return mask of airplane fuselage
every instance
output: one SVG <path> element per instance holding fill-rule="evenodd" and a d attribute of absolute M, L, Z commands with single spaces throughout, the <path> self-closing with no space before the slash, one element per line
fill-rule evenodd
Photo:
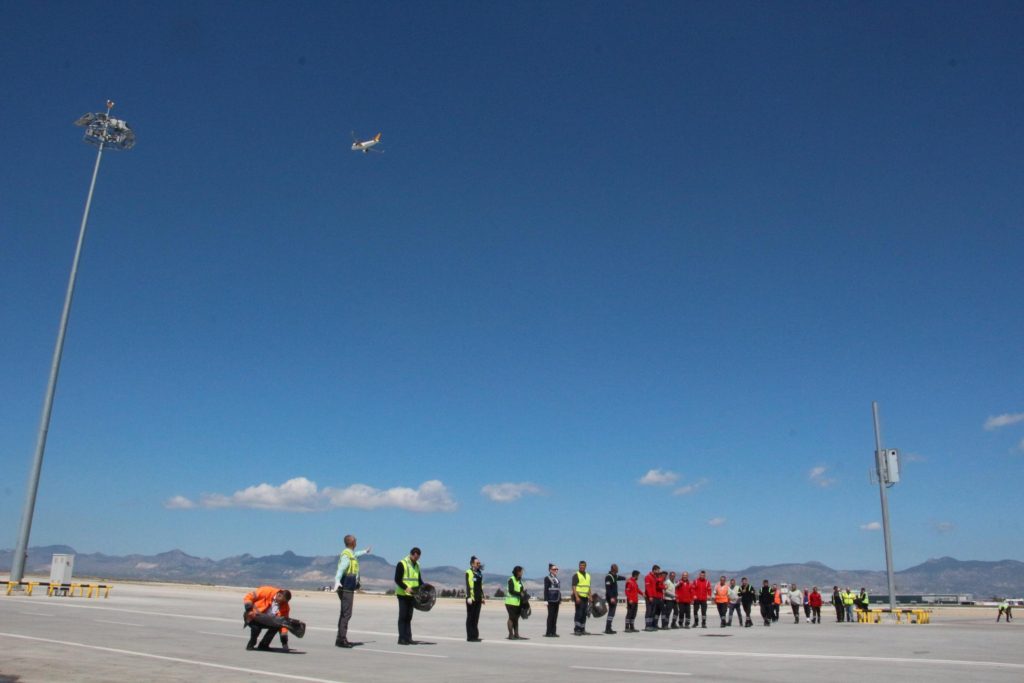
<path fill-rule="evenodd" d="M 365 141 L 357 141 L 352 144 L 351 149 L 353 151 L 360 151 L 364 153 L 368 153 L 369 149 L 379 144 L 381 137 L 380 133 L 375 137 Z"/>

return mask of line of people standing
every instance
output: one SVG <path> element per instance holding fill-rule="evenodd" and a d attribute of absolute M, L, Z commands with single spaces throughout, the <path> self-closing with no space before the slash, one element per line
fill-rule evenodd
<path fill-rule="evenodd" d="M 764 580 L 759 592 L 743 576 L 739 583 L 722 575 L 714 586 L 703 569 L 692 582 L 688 572 L 663 571 L 657 563 L 644 578 L 641 591 L 639 570 L 633 570 L 628 578 L 619 574 L 619 566 L 612 564 L 604 578 L 606 612 L 604 634 L 616 634 L 613 625 L 620 596 L 619 584 L 624 583 L 623 593 L 626 601 L 625 632 L 635 634 L 640 598 L 644 601 L 644 631 L 671 629 L 707 628 L 707 608 L 709 600 L 714 600 L 722 628 L 731 627 L 735 618 L 739 626 L 752 627 L 752 607 L 757 601 L 765 627 L 778 621 L 782 595 L 779 587 Z M 345 649 L 353 646 L 347 636 L 354 594 L 359 588 L 359 558 L 371 551 L 370 547 L 357 552 L 355 536 L 346 535 L 334 579 L 340 607 L 336 645 Z M 411 624 L 417 590 L 424 584 L 419 565 L 421 550 L 415 546 L 396 566 L 394 579 L 398 604 L 398 644 L 413 645 Z M 483 586 L 483 564 L 473 555 L 465 573 L 467 642 L 480 642 L 479 619 L 485 596 Z M 589 635 L 586 626 L 596 597 L 592 590 L 592 580 L 585 561 L 580 561 L 571 581 L 571 596 L 574 607 L 574 636 Z M 506 608 L 508 640 L 525 640 L 518 630 L 525 610 L 529 610 L 529 596 L 524 586 L 522 566 L 516 566 L 506 583 L 504 603 Z M 543 599 L 547 608 L 545 637 L 558 637 L 557 625 L 562 593 L 559 566 L 550 562 L 544 582 Z M 821 623 L 822 597 L 816 586 L 812 591 L 802 591 L 793 583 L 788 590 L 795 623 L 799 623 L 800 609 L 811 623 Z M 839 621 L 853 621 L 853 608 L 868 610 L 869 600 L 865 588 L 856 596 L 848 588 L 841 592 L 836 585 L 831 598 Z"/>

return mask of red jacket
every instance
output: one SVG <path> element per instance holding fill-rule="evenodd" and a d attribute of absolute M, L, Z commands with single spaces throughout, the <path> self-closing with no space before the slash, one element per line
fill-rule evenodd
<path fill-rule="evenodd" d="M 638 603 L 639 597 L 639 588 L 637 580 L 631 576 L 625 583 L 625 592 L 627 603 Z"/>
<path fill-rule="evenodd" d="M 816 591 L 811 593 L 808 600 L 808 604 L 812 607 L 822 607 L 822 595 Z"/>
<path fill-rule="evenodd" d="M 687 580 L 687 581 L 678 583 L 675 588 L 676 594 L 676 603 L 689 604 L 693 602 L 693 584 Z"/>
<path fill-rule="evenodd" d="M 664 599 L 664 584 L 663 580 L 660 576 L 656 576 L 652 571 L 645 578 L 645 599 Z"/>
<path fill-rule="evenodd" d="M 693 593 L 695 602 L 707 602 L 708 599 L 711 593 L 711 583 L 706 579 L 699 578 L 693 582 Z"/>

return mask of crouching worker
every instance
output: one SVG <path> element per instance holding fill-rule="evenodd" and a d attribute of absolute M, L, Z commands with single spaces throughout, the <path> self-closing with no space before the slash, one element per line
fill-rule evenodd
<path fill-rule="evenodd" d="M 250 629 L 250 636 L 246 649 L 268 650 L 275 634 L 279 632 L 282 648 L 286 653 L 289 649 L 288 640 L 289 631 L 301 638 L 305 633 L 305 623 L 291 618 L 289 604 L 291 597 L 290 591 L 271 586 L 262 586 L 247 594 L 244 599 L 244 625 Z M 257 646 L 258 638 L 263 628 L 268 630 Z"/>

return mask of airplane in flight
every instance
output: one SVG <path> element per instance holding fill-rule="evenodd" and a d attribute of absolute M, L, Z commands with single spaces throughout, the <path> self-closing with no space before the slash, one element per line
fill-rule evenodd
<path fill-rule="evenodd" d="M 360 141 L 353 131 L 352 133 L 353 143 L 351 147 L 351 151 L 360 151 L 364 153 L 371 151 L 379 153 L 383 153 L 383 150 L 377 149 L 373 149 L 381 140 L 382 135 L 380 132 L 374 137 L 368 140 Z"/>

